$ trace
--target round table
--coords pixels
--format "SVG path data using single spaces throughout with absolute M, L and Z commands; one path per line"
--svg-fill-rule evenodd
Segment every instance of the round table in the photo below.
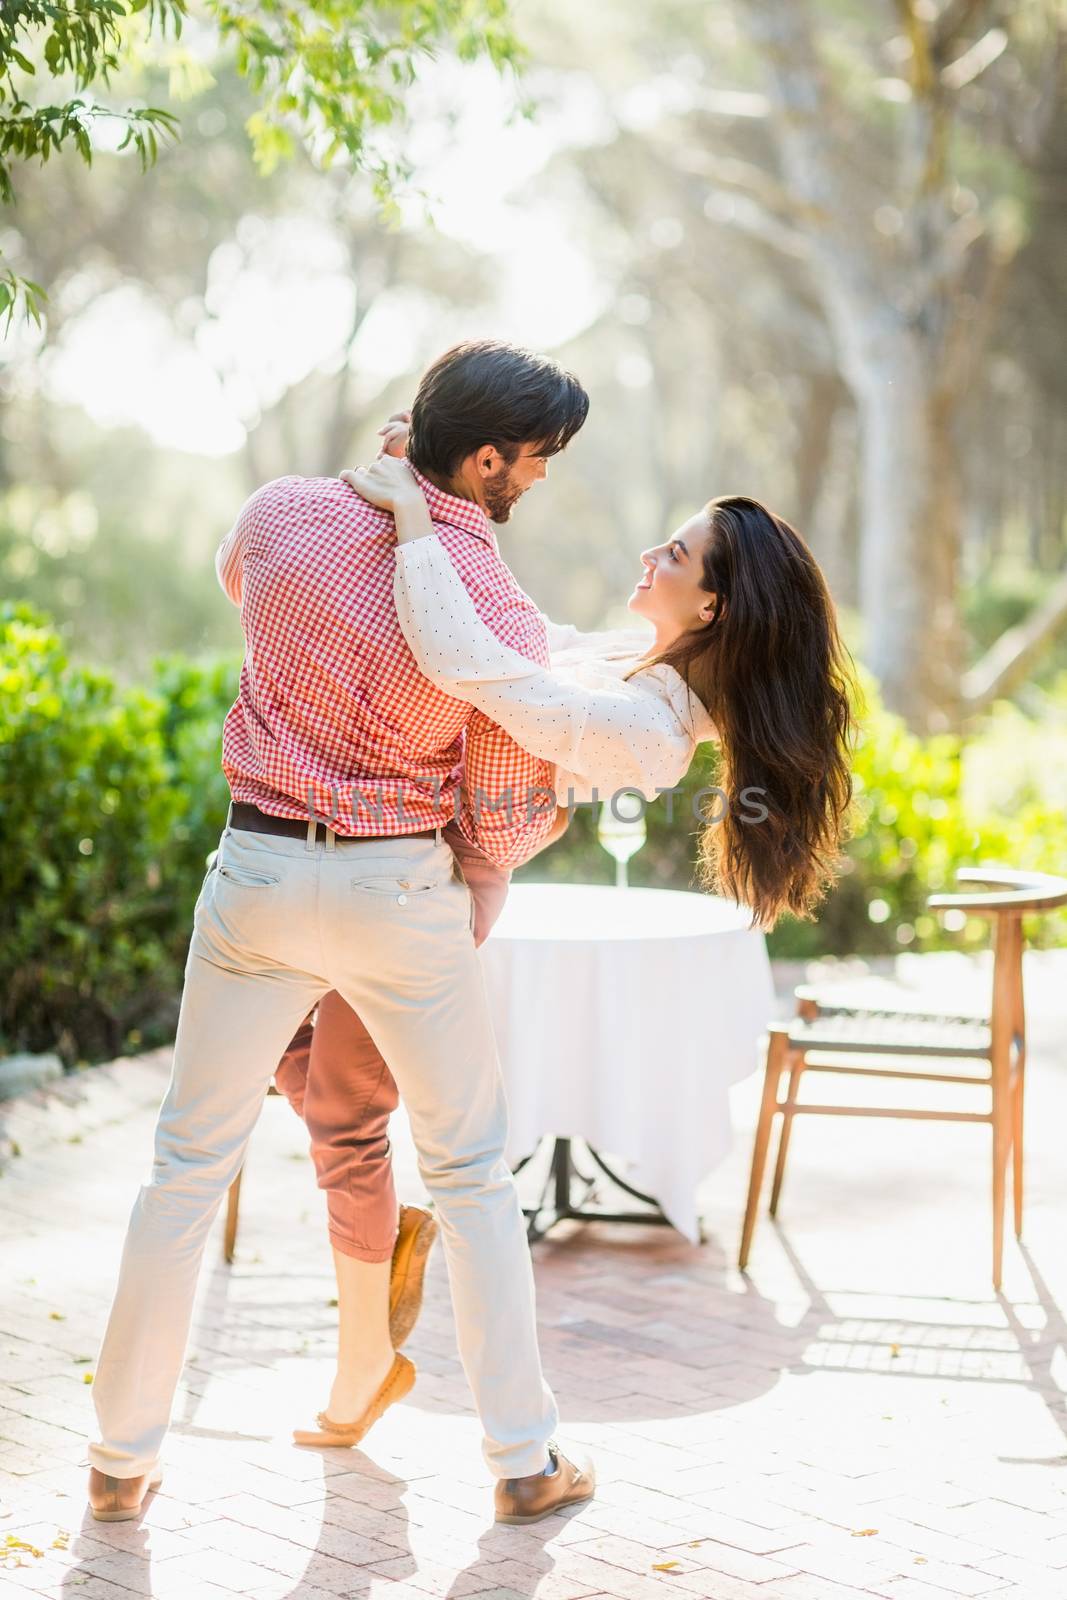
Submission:
M 504 910 L 481 954 L 510 1106 L 509 1158 L 514 1162 L 530 1154 L 545 1135 L 584 1139 L 590 1146 L 628 1163 L 627 1182 L 655 1198 L 668 1220 L 692 1241 L 701 1237 L 695 1189 L 727 1151 L 731 1141 L 728 1088 L 758 1067 L 759 1040 L 774 1013 L 772 980 L 763 934 L 750 928 L 748 913 L 730 902 L 700 893 L 556 884 L 512 887 Z

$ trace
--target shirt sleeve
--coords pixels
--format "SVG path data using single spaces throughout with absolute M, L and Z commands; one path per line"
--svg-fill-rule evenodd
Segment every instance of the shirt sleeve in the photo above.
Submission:
M 482 620 L 473 599 L 439 539 L 425 538 L 397 547 L 394 592 L 400 624 L 422 670 L 445 691 L 472 704 L 532 754 L 593 782 L 606 795 L 620 788 L 634 788 L 651 799 L 659 788 L 671 787 L 687 769 L 695 749 L 692 731 L 680 720 L 668 698 L 620 683 L 606 688 L 585 687 L 571 677 L 558 676 L 542 661 L 531 660 L 501 641 Z
M 476 707 L 465 730 L 463 774 L 458 822 L 461 833 L 496 865 L 512 870 L 533 854 L 543 842 L 555 820 L 554 770 L 551 761 L 532 753 L 491 715 Z M 477 624 L 494 643 L 505 639 L 520 661 L 548 666 L 547 638 L 539 611 L 521 589 L 492 545 L 447 527 L 441 535 L 413 541 L 411 545 L 434 546 L 465 597 Z M 454 558 L 445 553 L 443 540 L 448 540 Z M 452 558 L 464 573 L 461 580 Z
M 218 581 L 229 599 L 236 607 L 241 607 L 243 592 L 243 559 L 244 547 L 247 537 L 247 520 L 244 511 L 218 548 L 215 557 L 215 565 Z
M 240 608 L 243 597 L 244 561 L 245 553 L 258 527 L 262 508 L 273 506 L 289 480 L 279 479 L 262 486 L 244 504 L 233 526 L 218 548 L 215 558 L 215 567 L 219 583 L 233 604 Z

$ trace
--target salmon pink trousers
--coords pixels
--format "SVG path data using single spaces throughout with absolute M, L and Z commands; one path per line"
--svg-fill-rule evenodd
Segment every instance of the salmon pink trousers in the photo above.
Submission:
M 335 1062 L 343 1028 L 354 1047 L 349 1098 L 317 1083 L 314 1028 L 311 1032 L 303 1107 L 310 1116 L 335 1237 L 357 1250 L 388 1253 L 396 1221 L 386 1145 L 362 1122 L 352 1139 L 352 1112 L 379 1118 L 400 1090 L 408 1113 L 421 1177 L 436 1208 L 448 1270 L 460 1356 L 483 1425 L 485 1460 L 496 1478 L 527 1476 L 544 1468 L 559 1415 L 540 1368 L 533 1275 L 524 1219 L 505 1153 L 508 1114 L 480 963 L 475 946 L 475 901 L 441 836 L 314 841 L 226 828 L 196 906 L 170 1083 L 158 1118 L 152 1174 L 135 1201 L 92 1390 L 98 1429 L 89 1451 L 92 1465 L 119 1478 L 152 1472 L 163 1444 L 185 1355 L 201 1261 L 212 1219 L 240 1167 L 271 1076 L 309 1014 L 320 1004 L 334 1017 L 334 990 L 358 1022 L 338 1011 L 321 1045 Z M 371 1040 L 391 1069 L 388 1083 Z M 363 1200 L 374 1222 L 356 1215 Z

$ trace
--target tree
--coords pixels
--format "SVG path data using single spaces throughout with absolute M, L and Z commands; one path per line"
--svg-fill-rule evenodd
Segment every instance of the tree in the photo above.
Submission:
M 603 320 L 618 327 L 634 289 L 651 307 L 642 329 L 656 403 L 650 422 L 671 418 L 686 364 L 718 368 L 698 425 L 680 425 L 685 459 L 698 461 L 706 481 L 745 479 L 808 532 L 840 598 L 862 612 L 859 650 L 877 671 L 891 703 L 918 726 L 943 726 L 972 711 L 959 598 L 978 571 L 988 575 L 994 541 L 1009 558 L 1041 494 L 1042 566 L 1060 566 L 1063 471 L 1055 447 L 1067 410 L 1047 401 L 1061 386 L 1062 254 L 1054 229 L 1062 207 L 1055 120 L 1065 44 L 1064 13 L 1050 0 L 862 6 L 850 0 L 823 7 L 803 0 L 738 0 L 717 9 L 664 0 L 651 27 L 644 7 L 619 4 L 611 39 L 601 41 L 580 8 L 553 7 L 550 27 L 530 37 L 537 58 L 580 62 L 596 49 L 601 122 L 612 137 L 577 137 L 568 161 L 581 170 L 617 287 Z M 763 466 L 751 444 L 769 436 L 786 472 Z M 673 503 L 672 466 L 669 456 L 655 468 Z M 728 420 L 747 408 L 743 438 Z
M 259 104 L 247 124 L 260 168 L 268 172 L 303 140 L 323 167 L 342 160 L 367 173 L 381 202 L 409 173 L 404 158 L 382 142 L 382 131 L 402 120 L 404 97 L 422 61 L 446 44 L 467 60 L 485 54 L 501 69 L 517 60 L 518 49 L 509 23 L 508 0 L 264 0 L 253 8 L 232 0 L 205 0 L 222 45 L 233 50 L 237 68 L 254 89 Z M 92 163 L 95 129 L 108 121 L 125 129 L 120 148 L 133 148 L 144 167 L 156 160 L 161 139 L 176 136 L 178 126 L 173 113 L 156 107 L 106 105 L 97 98 L 128 63 L 180 33 L 188 0 L 81 0 L 76 4 L 42 0 L 15 0 L 0 11 L 0 202 L 14 200 L 13 166 L 21 161 L 46 161 L 71 146 L 86 164 Z M 0 255 L 0 314 L 11 316 L 19 302 L 39 322 L 43 292 L 38 284 L 20 277 Z M 32 98 L 33 85 L 41 75 L 72 84 L 75 92 L 59 104 L 40 104 Z
M 1022 232 L 1015 212 L 1003 203 L 1012 196 L 1011 174 L 1031 153 L 1020 136 L 1009 142 L 1001 172 L 982 198 L 963 182 L 976 151 L 967 120 L 967 91 L 1015 45 L 1025 54 L 1048 49 L 1044 80 L 1025 108 L 1032 147 L 1056 101 L 1066 36 L 1062 18 L 1048 6 L 1013 7 L 988 0 L 946 0 L 935 8 L 918 0 L 897 0 L 901 32 L 895 49 L 901 75 L 881 80 L 893 124 L 882 157 L 856 149 L 854 87 L 831 72 L 809 0 L 735 0 L 763 66 L 782 182 L 764 179 L 735 220 L 809 263 L 860 418 L 862 544 L 860 554 L 860 597 L 866 628 L 865 655 L 892 706 L 918 726 L 940 727 L 957 718 L 964 647 L 957 612 L 962 517 L 958 418 Z
M 78 161 L 25 170 L 8 239 L 29 274 L 49 285 L 47 341 L 11 339 L 0 362 L 0 590 L 30 599 L 56 617 L 77 656 L 106 660 L 124 676 L 141 673 L 160 650 L 210 651 L 233 640 L 234 618 L 214 579 L 213 550 L 245 494 L 282 471 L 330 475 L 376 448 L 374 428 L 413 393 L 413 379 L 389 390 L 389 373 L 364 359 L 366 325 L 397 297 L 419 330 L 414 367 L 435 353 L 448 318 L 467 313 L 474 327 L 492 293 L 488 273 L 458 242 L 427 229 L 419 206 L 395 227 L 384 227 L 364 177 L 343 166 L 319 173 L 303 150 L 269 177 L 258 177 L 243 127 L 255 104 L 250 86 L 226 62 L 211 62 L 214 80 L 183 111 L 183 135 L 146 182 L 137 181 L 124 159 L 102 154 L 89 171 Z M 103 426 L 81 412 L 94 384 L 92 369 L 80 365 L 77 389 L 56 387 L 51 379 L 98 317 L 110 318 L 121 351 L 158 338 L 157 356 L 215 371 L 219 390 L 240 389 L 233 417 L 245 427 L 245 443 L 224 456 L 186 456 L 115 418 Z M 317 344 L 306 365 L 283 374 L 257 347 L 272 343 L 275 316 L 289 328 L 306 324 L 308 304 L 327 298 L 337 313 L 315 327 Z M 278 292 L 256 347 L 249 345 L 240 302 L 267 278 Z M 161 103 L 166 74 L 154 67 L 138 82 L 147 103 Z

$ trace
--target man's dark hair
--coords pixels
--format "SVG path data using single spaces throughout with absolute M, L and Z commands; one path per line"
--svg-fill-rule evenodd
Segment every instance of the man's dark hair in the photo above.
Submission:
M 442 355 L 424 375 L 414 400 L 407 454 L 415 468 L 445 478 L 452 477 L 466 458 L 484 445 L 493 445 L 509 465 L 516 459 L 521 444 L 534 442 L 542 455 L 553 455 L 563 450 L 586 420 L 590 400 L 576 378 L 547 357 L 505 343 L 486 340 L 459 344 Z

